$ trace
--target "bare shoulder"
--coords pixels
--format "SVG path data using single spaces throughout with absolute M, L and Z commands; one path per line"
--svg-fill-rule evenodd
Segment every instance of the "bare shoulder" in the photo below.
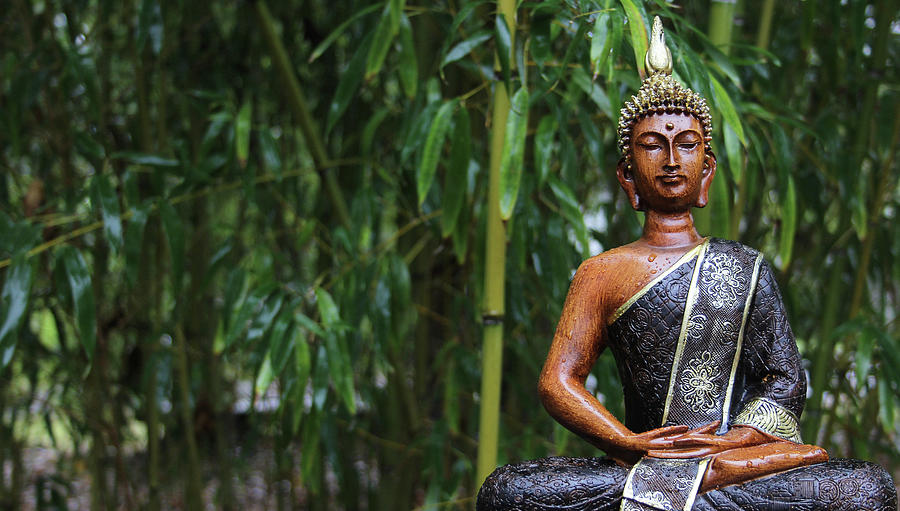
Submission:
M 640 278 L 645 271 L 646 261 L 646 256 L 642 254 L 640 249 L 632 244 L 611 249 L 583 261 L 576 272 L 570 293 L 590 295 L 604 313 L 609 313 L 617 308 L 623 286 Z
M 690 248 L 680 247 L 666 248 L 649 246 L 638 241 L 602 253 L 586 260 L 580 266 L 573 283 L 573 289 L 586 290 L 596 297 L 603 315 L 608 317 L 620 306 L 657 276 L 677 262 Z
M 634 244 L 631 244 L 623 246 L 617 247 L 591 257 L 583 261 L 579 267 L 575 275 L 582 274 L 596 280 L 601 284 L 611 278 L 614 279 L 618 272 L 632 268 L 636 262 L 636 257 Z

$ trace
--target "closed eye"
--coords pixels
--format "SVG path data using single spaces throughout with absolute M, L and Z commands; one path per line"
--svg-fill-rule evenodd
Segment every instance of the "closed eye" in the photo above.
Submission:
M 639 146 L 644 149 L 649 151 L 661 149 L 661 145 L 653 143 L 640 143 Z
M 678 144 L 678 147 L 683 150 L 688 150 L 688 151 L 692 150 L 697 147 L 698 143 L 696 142 L 692 142 L 694 143 L 682 143 Z

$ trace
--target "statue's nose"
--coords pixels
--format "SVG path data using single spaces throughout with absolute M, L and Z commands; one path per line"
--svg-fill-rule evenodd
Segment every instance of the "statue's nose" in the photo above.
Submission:
M 663 167 L 666 172 L 674 172 L 679 169 L 680 165 L 675 159 L 675 151 L 671 149 L 668 153 L 668 157 L 666 162 Z

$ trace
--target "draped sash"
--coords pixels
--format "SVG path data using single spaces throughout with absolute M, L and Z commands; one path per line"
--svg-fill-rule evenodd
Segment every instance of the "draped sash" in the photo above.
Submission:
M 749 311 L 758 278 L 762 256 L 757 252 L 737 243 L 714 239 L 707 240 L 664 274 L 639 292 L 616 312 L 611 329 L 617 322 L 629 323 L 629 317 L 640 316 L 641 301 L 646 308 L 667 295 L 665 289 L 671 288 L 673 279 L 689 280 L 685 300 L 673 308 L 682 315 L 665 315 L 669 322 L 678 322 L 656 339 L 663 351 L 674 344 L 674 354 L 670 355 L 671 365 L 666 372 L 667 382 L 661 417 L 653 427 L 672 425 L 698 426 L 721 420 L 720 434 L 726 432 L 734 394 L 735 380 Z M 645 457 L 632 467 L 625 485 L 621 510 L 626 511 L 667 511 L 690 510 L 710 459 L 667 460 Z M 632 346 L 612 346 L 620 363 L 620 373 L 624 380 L 642 361 L 619 360 Z M 672 304 L 661 303 L 667 312 L 673 310 Z M 626 343 L 630 340 L 625 330 L 620 338 Z M 641 329 L 631 328 L 636 334 Z

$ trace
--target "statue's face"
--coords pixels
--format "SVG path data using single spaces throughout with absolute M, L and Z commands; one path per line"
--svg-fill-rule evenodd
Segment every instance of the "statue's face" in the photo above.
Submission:
M 707 191 L 715 169 L 715 157 L 706 152 L 701 123 L 694 115 L 677 113 L 663 113 L 643 117 L 633 127 L 630 145 L 630 169 L 627 163 L 620 165 L 619 174 L 620 181 L 632 200 L 632 204 L 639 209 L 669 212 L 689 210 L 693 206 L 705 206 Z

